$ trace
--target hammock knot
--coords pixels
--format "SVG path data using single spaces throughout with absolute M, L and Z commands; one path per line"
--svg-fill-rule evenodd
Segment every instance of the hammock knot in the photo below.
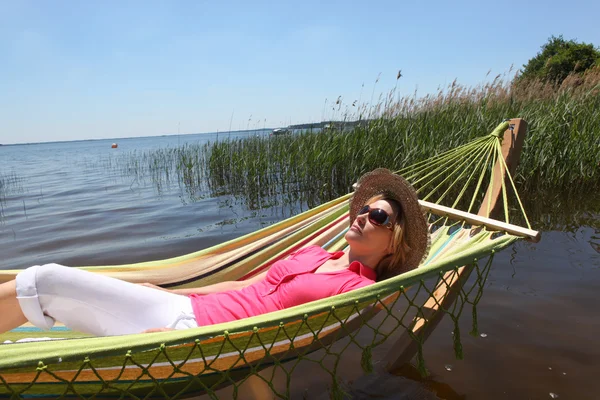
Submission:
M 476 304 L 473 304 L 472 309 L 472 329 L 470 333 L 473 337 L 477 337 L 479 332 L 478 329 L 477 311 Z
M 455 357 L 460 360 L 462 360 L 464 356 L 462 347 L 460 331 L 458 320 L 455 320 L 454 323 L 455 325 L 453 333 L 453 345 L 455 353 Z
M 417 365 L 417 369 L 419 372 L 421 377 L 425 377 L 429 374 L 425 366 L 425 361 L 423 356 L 423 352 L 422 343 L 418 341 L 418 349 L 416 359 Z
M 371 346 L 367 346 L 363 349 L 361 359 L 361 366 L 365 374 L 369 374 L 373 372 L 372 355 L 372 348 Z
M 330 398 L 333 400 L 342 400 L 346 398 L 348 398 L 348 393 L 346 393 L 338 381 L 334 376 L 333 380 L 330 394 Z
M 508 121 L 504 121 L 495 128 L 490 135 L 499 138 L 501 141 L 504 135 L 504 131 L 509 128 L 509 124 L 510 125 Z

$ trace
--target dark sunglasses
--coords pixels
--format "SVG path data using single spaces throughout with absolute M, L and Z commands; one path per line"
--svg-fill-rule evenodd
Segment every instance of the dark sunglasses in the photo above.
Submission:
M 378 208 L 372 208 L 368 205 L 364 205 L 357 214 L 359 215 L 368 214 L 368 219 L 373 225 L 386 227 L 392 229 L 392 224 L 390 216 L 385 210 Z

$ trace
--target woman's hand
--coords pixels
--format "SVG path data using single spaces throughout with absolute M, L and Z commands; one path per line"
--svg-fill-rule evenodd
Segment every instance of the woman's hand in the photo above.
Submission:
M 153 328 L 146 330 L 140 333 L 155 333 L 162 332 L 173 331 L 176 329 L 163 327 L 164 328 Z
M 163 288 L 159 286 L 149 283 L 145 282 L 147 283 L 141 283 L 138 285 L 154 289 L 163 291 L 170 292 L 170 290 L 168 289 Z
M 176 289 L 170 290 L 171 293 L 187 296 L 194 294 L 195 295 L 206 295 L 214 293 L 218 293 L 235 290 L 239 290 L 265 278 L 267 271 L 265 271 L 249 279 L 242 281 L 225 281 L 201 287 Z

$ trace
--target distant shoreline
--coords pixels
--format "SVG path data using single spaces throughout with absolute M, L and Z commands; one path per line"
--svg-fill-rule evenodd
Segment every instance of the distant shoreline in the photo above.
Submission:
M 252 129 L 229 131 L 202 132 L 194 133 L 173 133 L 154 135 L 125 137 L 103 138 L 78 139 L 74 140 L 60 140 L 54 141 L 34 142 L 12 143 L 0 143 L 0 146 L 8 147 L 9 146 L 36 145 L 40 144 L 61 143 L 83 142 L 90 141 L 115 141 L 129 139 L 152 138 L 158 137 L 177 136 L 199 135 L 208 134 L 228 134 L 248 132 L 249 133 L 263 131 L 270 131 L 274 128 L 261 128 L 259 129 Z
M 0 143 L 0 146 L 12 146 L 31 145 L 55 143 L 65 143 L 89 141 L 102 141 L 100 140 L 114 141 L 137 138 L 150 138 L 155 137 L 180 136 L 210 134 L 234 134 L 248 132 L 248 133 L 264 131 L 271 131 L 276 128 L 266 127 L 264 128 L 250 129 L 206 132 L 186 133 L 172 133 L 144 136 L 121 137 L 105 138 L 93 138 L 87 139 L 65 140 L 50 141 L 34 142 L 10 143 Z M 312 123 L 293 124 L 286 127 L 278 127 L 295 130 L 302 130 L 336 128 L 336 129 L 352 127 L 368 124 L 371 120 L 363 119 L 365 120 L 353 121 L 324 121 Z

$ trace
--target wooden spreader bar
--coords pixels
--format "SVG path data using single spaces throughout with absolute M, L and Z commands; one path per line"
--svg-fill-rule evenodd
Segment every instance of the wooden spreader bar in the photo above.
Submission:
M 421 207 L 426 211 L 442 217 L 449 217 L 460 221 L 464 221 L 472 225 L 483 226 L 493 231 L 502 231 L 517 236 L 525 238 L 533 242 L 539 242 L 541 236 L 540 232 L 489 218 L 440 205 L 426 201 L 419 200 Z
M 449 308 L 456 299 L 458 295 L 473 269 L 473 264 L 461 267 L 456 270 L 445 272 L 443 280 L 449 285 L 438 287 L 424 305 L 422 309 L 426 310 L 421 317 L 416 317 L 409 328 L 411 332 L 404 331 L 384 358 L 382 368 L 389 372 L 393 372 L 412 359 L 418 351 L 419 345 L 412 337 L 416 337 L 424 342 L 438 325 L 444 315 L 443 310 Z M 527 121 L 517 118 L 509 120 L 509 128 L 504 132 L 501 151 L 507 167 L 506 169 L 500 159 L 494 167 L 494 180 L 490 185 L 483 200 L 482 204 L 492 204 L 488 207 L 482 206 L 478 213 L 479 217 L 489 219 L 500 212 L 502 204 L 501 198 L 502 182 L 508 180 L 507 173 L 514 174 L 520 155 L 527 129 Z M 539 239 L 539 232 L 530 231 L 531 237 Z

